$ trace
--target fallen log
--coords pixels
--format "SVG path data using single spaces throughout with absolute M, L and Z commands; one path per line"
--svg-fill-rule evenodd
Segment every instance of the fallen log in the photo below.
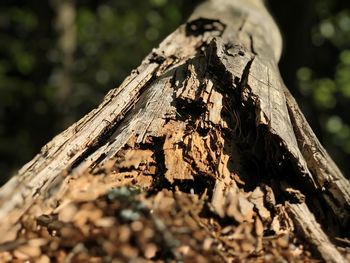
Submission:
M 278 243 L 283 235 L 291 237 L 285 246 L 289 249 L 305 239 L 317 256 L 328 262 L 346 262 L 349 256 L 344 249 L 338 249 L 335 244 L 336 237 L 348 238 L 344 231 L 349 225 L 350 185 L 318 141 L 282 80 L 277 65 L 282 48 L 281 36 L 278 29 L 261 0 L 208 0 L 196 8 L 188 21 L 165 39 L 119 87 L 110 91 L 99 106 L 43 147 L 41 152 L 0 189 L 0 249 L 7 257 L 28 259 L 45 255 L 43 248 L 36 254 L 31 254 L 30 238 L 42 239 L 59 232 L 63 241 L 69 236 L 63 229 L 73 222 L 85 236 L 89 235 L 74 215 L 84 203 L 93 202 L 99 209 L 102 196 L 109 196 L 112 190 L 131 185 L 152 196 L 149 200 L 143 196 L 151 212 L 162 206 L 159 200 L 165 196 L 171 205 L 185 203 L 184 208 L 176 208 L 190 217 L 192 229 L 200 226 L 216 246 L 215 255 L 227 260 L 260 257 L 267 259 L 278 252 L 268 254 L 267 239 Z M 169 240 L 171 221 L 160 226 L 150 213 L 141 212 L 161 234 L 173 259 L 187 258 L 181 246 L 171 245 Z M 66 257 L 73 258 L 84 250 L 74 244 Z M 221 234 L 212 232 L 213 224 L 213 219 Z M 192 200 L 198 207 L 189 206 L 186 198 Z M 307 253 L 301 252 L 297 255 L 303 260 Z M 158 260 L 167 256 L 158 252 Z M 248 241 L 242 242 L 243 231 Z M 42 228 L 53 230 L 44 234 Z M 226 224 L 229 230 L 223 233 Z

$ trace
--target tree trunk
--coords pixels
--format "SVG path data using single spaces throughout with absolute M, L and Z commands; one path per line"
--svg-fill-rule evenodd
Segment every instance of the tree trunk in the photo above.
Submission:
M 73 204 L 76 210 L 82 202 L 95 202 L 113 188 L 132 185 L 148 193 L 149 208 L 157 217 L 162 218 L 161 203 L 169 199 L 179 205 L 176 209 L 193 220 L 192 225 L 203 230 L 217 246 L 209 252 L 227 260 L 279 259 L 300 260 L 307 256 L 307 246 L 298 254 L 289 251 L 303 240 L 313 248 L 314 256 L 329 262 L 345 262 L 349 257 L 341 246 L 349 246 L 347 229 L 349 222 L 350 185 L 318 141 L 282 80 L 277 65 L 282 49 L 281 37 L 278 28 L 260 0 L 208 0 L 196 8 L 188 21 L 165 39 L 119 87 L 110 91 L 100 106 L 48 143 L 34 159 L 23 167 L 0 191 L 0 235 L 1 249 L 13 257 L 24 254 L 23 247 L 28 246 L 29 237 L 42 237 L 39 226 L 49 228 L 52 222 L 67 223 L 67 209 Z M 189 259 L 182 246 L 169 245 L 168 232 L 177 237 L 170 229 L 176 223 L 163 217 L 169 230 L 159 230 L 167 248 L 175 259 Z M 290 237 L 286 244 L 291 256 L 283 255 L 280 237 L 286 234 Z M 237 238 L 238 229 L 245 229 L 243 238 Z M 63 227 L 53 229 L 61 233 L 60 240 L 64 240 Z M 185 198 L 189 198 L 194 205 L 185 204 Z M 277 251 L 271 252 L 272 243 L 278 247 Z M 189 245 L 190 252 L 197 249 Z
M 51 0 L 51 5 L 55 12 L 55 17 L 54 26 L 58 40 L 56 49 L 57 49 L 59 56 L 59 62 L 61 65 L 56 68 L 55 77 L 56 95 L 57 105 L 60 109 L 59 112 L 63 112 L 65 117 L 66 118 L 60 122 L 66 125 L 73 123 L 72 116 L 68 116 L 68 114 L 71 110 L 71 106 L 68 102 L 73 90 L 73 84 L 72 77 L 74 62 L 74 55 L 76 48 L 77 35 L 75 21 L 76 16 L 75 1 L 73 0 Z M 65 108 L 62 108 L 61 104 L 65 104 Z

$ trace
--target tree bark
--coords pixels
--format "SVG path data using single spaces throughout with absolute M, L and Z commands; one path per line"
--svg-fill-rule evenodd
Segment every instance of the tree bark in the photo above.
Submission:
M 346 255 L 335 247 L 334 241 L 349 225 L 350 185 L 318 141 L 282 80 L 277 65 L 282 49 L 280 32 L 261 0 L 208 0 L 196 8 L 188 21 L 165 39 L 119 87 L 110 91 L 98 108 L 92 111 L 44 146 L 39 154 L 19 171 L 0 191 L 0 243 L 13 242 L 29 219 L 56 213 L 61 204 L 73 200 L 93 200 L 109 191 L 113 187 L 133 184 L 148 191 L 159 191 L 163 188 L 179 187 L 191 181 L 196 187 L 206 181 L 206 191 L 200 194 L 206 196 L 210 210 L 220 218 L 232 218 L 239 223 L 253 221 L 257 230 L 260 223 L 265 231 L 270 230 L 277 234 L 287 231 L 305 239 L 323 259 L 329 262 L 345 262 Z M 263 240 L 263 233 L 258 231 L 257 237 Z

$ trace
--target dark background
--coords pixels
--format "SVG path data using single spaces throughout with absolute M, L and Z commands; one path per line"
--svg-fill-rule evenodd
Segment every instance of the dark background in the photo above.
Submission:
M 55 135 L 77 120 L 98 104 L 109 90 L 119 85 L 131 70 L 139 65 L 143 57 L 167 35 L 186 19 L 197 1 L 173 0 L 130 0 L 126 1 L 114 0 L 74 0 L 27 1 L 21 0 L 1 0 L 0 5 L 0 185 L 4 182 L 19 168 L 39 151 L 41 147 Z M 284 40 L 284 51 L 280 65 L 282 74 L 287 85 L 298 101 L 305 115 L 319 138 L 346 175 L 349 176 L 350 161 L 350 113 L 348 107 L 350 100 L 350 5 L 348 0 L 295 0 L 291 1 L 271 0 L 267 3 L 280 26 Z

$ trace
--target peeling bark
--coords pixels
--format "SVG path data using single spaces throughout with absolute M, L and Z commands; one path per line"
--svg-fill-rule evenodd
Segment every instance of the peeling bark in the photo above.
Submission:
M 304 238 L 312 245 L 321 258 L 329 262 L 345 262 L 346 254 L 339 252 L 333 242 L 349 225 L 350 185 L 319 143 L 284 84 L 279 73 L 277 64 L 281 51 L 281 38 L 277 27 L 260 0 L 241 1 L 213 0 L 204 3 L 197 8 L 187 22 L 166 38 L 118 88 L 110 91 L 100 106 L 48 143 L 34 159 L 23 167 L 0 191 L 0 243 L 13 242 L 28 225 L 27 221 L 34 221 L 43 216 L 57 214 L 61 204 L 95 200 L 112 188 L 127 185 L 133 185 L 150 192 L 162 193 L 163 189 L 176 189 L 209 200 L 202 212 L 212 213 L 219 218 L 232 220 L 241 227 L 252 233 L 256 248 L 245 245 L 247 255 L 258 255 L 263 248 L 266 233 L 273 233 L 277 237 L 284 233 Z M 226 236 L 215 237 L 224 247 L 233 249 Z M 191 217 L 201 226 L 205 225 L 195 212 Z

